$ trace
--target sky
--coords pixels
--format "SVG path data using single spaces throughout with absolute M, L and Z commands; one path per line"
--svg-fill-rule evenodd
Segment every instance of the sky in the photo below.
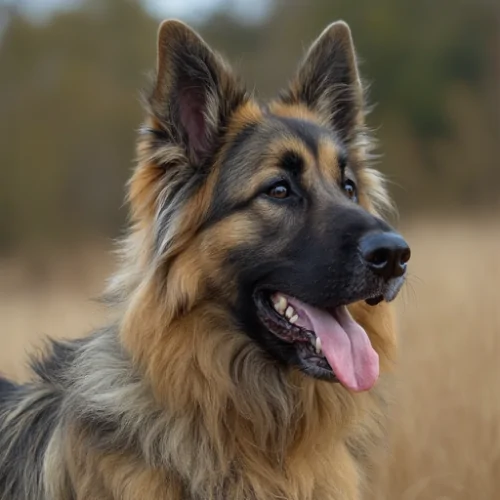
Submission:
M 171 17 L 178 17 L 187 20 L 201 20 L 218 8 L 224 7 L 248 22 L 257 21 L 266 15 L 268 6 L 268 0 L 143 0 L 146 7 L 152 14 L 160 18 Z M 79 0 L 0 0 L 0 5 L 12 5 L 21 6 L 22 10 L 32 17 L 42 19 L 57 9 L 72 8 Z

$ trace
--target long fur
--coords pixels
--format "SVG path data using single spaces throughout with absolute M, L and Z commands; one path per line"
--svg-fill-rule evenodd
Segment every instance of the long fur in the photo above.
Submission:
M 192 242 L 200 238 L 195 231 L 207 211 L 207 199 L 200 194 L 200 177 L 193 171 L 192 162 L 173 133 L 165 139 L 165 120 L 156 112 L 158 90 L 149 102 L 148 117 L 139 142 L 139 166 L 130 183 L 131 229 L 122 246 L 120 271 L 110 284 L 108 296 L 118 314 L 116 324 L 74 342 L 53 342 L 46 357 L 33 362 L 35 379 L 21 388 L 0 378 L 0 500 L 137 500 L 271 500 L 359 500 L 369 467 L 372 448 L 382 437 L 387 401 L 387 378 L 383 377 L 371 392 L 353 395 L 337 384 L 316 380 L 294 370 L 285 370 L 262 353 L 262 349 L 229 318 L 226 307 L 210 298 L 203 269 L 217 266 L 213 259 L 192 250 Z M 387 303 L 371 308 L 360 302 L 350 310 L 367 332 L 379 355 L 383 371 L 389 372 L 394 358 L 395 338 L 391 308 Z M 371 200 L 366 201 L 370 210 L 388 205 L 388 197 L 376 172 L 366 169 L 362 173 Z M 239 88 L 232 93 L 233 106 L 246 106 L 243 114 L 259 120 L 260 110 Z M 228 98 L 225 68 L 217 81 L 222 94 L 212 94 L 208 107 Z M 348 139 L 362 157 L 359 144 L 365 137 L 361 131 Z M 223 124 L 228 144 L 235 135 L 233 120 Z M 226 111 L 217 113 L 212 109 L 205 117 L 213 122 L 224 119 Z M 292 92 L 275 106 L 294 104 Z M 345 120 L 358 120 L 358 116 L 345 116 Z
M 0 412 L 0 499 L 40 499 L 99 498 L 216 499 L 252 499 L 285 498 L 296 499 L 357 498 L 362 465 L 376 439 L 381 436 L 385 401 L 383 385 L 373 393 L 354 397 L 330 384 L 299 376 L 287 380 L 280 371 L 262 362 L 262 356 L 251 343 L 243 339 L 235 340 L 232 332 L 208 330 L 201 310 L 187 329 L 174 328 L 168 345 L 162 344 L 161 359 L 155 360 L 151 369 L 162 373 L 161 378 L 169 386 L 163 402 L 137 371 L 120 344 L 115 328 L 102 331 L 83 341 L 53 344 L 52 355 L 41 365 L 35 365 L 38 381 L 18 391 L 10 390 Z M 166 477 L 156 477 L 153 471 L 166 470 Z M 214 359 L 218 360 L 226 366 L 214 366 Z

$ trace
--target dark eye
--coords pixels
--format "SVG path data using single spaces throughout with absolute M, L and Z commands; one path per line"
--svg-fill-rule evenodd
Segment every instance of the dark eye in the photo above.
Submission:
M 280 181 L 272 186 L 267 192 L 267 195 L 273 198 L 279 199 L 283 199 L 287 198 L 290 194 L 290 188 L 289 184 L 285 181 Z
M 349 199 L 352 201 L 357 202 L 357 191 L 356 184 L 350 179 L 345 179 L 342 186 L 344 191 Z

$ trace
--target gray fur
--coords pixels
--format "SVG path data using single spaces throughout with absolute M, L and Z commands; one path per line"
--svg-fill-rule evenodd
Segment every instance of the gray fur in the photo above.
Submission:
M 61 442 L 66 432 L 67 425 L 77 422 L 84 428 L 92 429 L 90 444 L 111 450 L 116 450 L 123 446 L 131 446 L 134 436 L 123 436 L 116 415 L 126 416 L 128 409 L 120 406 L 120 402 L 133 405 L 142 392 L 137 378 L 132 377 L 129 361 L 117 347 L 117 340 L 114 329 L 108 329 L 97 333 L 86 339 L 69 342 L 52 342 L 50 354 L 42 359 L 34 360 L 32 364 L 36 377 L 31 383 L 21 386 L 17 386 L 4 379 L 0 379 L 0 500 L 71 500 L 73 495 L 67 475 Z M 114 399 L 116 403 L 108 408 L 106 398 Z

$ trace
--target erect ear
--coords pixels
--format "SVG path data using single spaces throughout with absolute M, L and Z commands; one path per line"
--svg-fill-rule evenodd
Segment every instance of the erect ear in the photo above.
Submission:
M 281 99 L 288 104 L 301 103 L 318 112 L 326 118 L 342 139 L 348 142 L 353 138 L 357 128 L 364 124 L 363 109 L 363 92 L 358 71 L 355 51 L 349 26 L 342 20 L 329 25 L 310 47 L 289 89 L 282 94 Z
M 213 52 L 199 35 L 182 22 L 175 20 L 167 20 L 161 24 L 158 36 L 158 57 L 156 82 L 150 103 L 153 112 L 170 140 L 184 147 L 191 162 L 198 163 L 211 152 L 215 145 L 218 133 L 225 124 L 230 115 L 246 98 L 245 90 L 219 55 Z

